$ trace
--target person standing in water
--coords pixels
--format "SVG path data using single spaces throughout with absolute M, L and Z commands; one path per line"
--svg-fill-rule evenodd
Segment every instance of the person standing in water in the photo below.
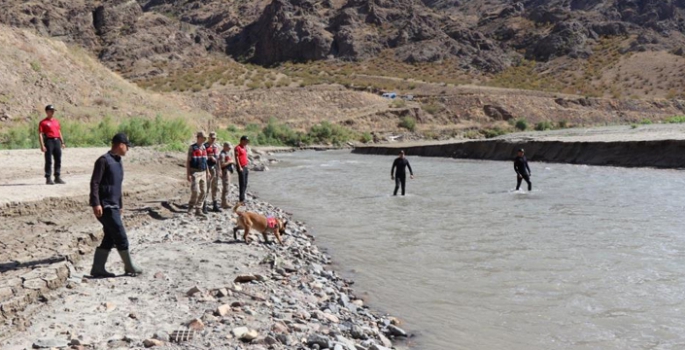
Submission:
M 524 149 L 519 149 L 516 157 L 514 161 L 514 168 L 517 175 L 517 183 L 516 190 L 519 190 L 523 179 L 528 183 L 528 191 L 532 191 L 532 184 L 530 180 L 531 173 L 529 165 L 527 160 L 524 154 Z
M 404 151 L 400 151 L 399 157 L 394 160 L 391 170 L 391 179 L 395 181 L 395 187 L 393 196 L 396 196 L 401 185 L 402 192 L 402 196 L 406 195 L 405 194 L 406 180 L 406 168 L 408 168 L 410 173 L 410 178 L 413 179 L 414 177 L 413 171 L 408 161 L 405 157 Z

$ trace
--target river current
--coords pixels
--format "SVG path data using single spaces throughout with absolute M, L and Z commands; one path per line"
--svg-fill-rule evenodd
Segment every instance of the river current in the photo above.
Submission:
M 413 349 L 685 349 L 685 175 L 680 171 L 531 163 L 533 192 L 514 192 L 516 179 L 512 162 L 478 161 L 409 157 L 417 179 L 408 180 L 406 197 L 393 197 L 390 170 L 394 157 L 355 155 L 345 151 L 321 152 L 311 151 L 277 155 L 281 162 L 265 173 L 251 173 L 250 188 L 264 199 L 295 214 L 295 218 L 307 222 L 320 245 L 328 248 L 341 273 L 356 280 L 355 290 L 367 293 L 370 305 L 402 319 L 407 330 L 417 334 Z

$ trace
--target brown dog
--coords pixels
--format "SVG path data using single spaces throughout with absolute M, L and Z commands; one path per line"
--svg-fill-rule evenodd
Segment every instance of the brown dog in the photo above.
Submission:
M 276 218 L 268 218 L 259 214 L 251 212 L 238 212 L 237 209 L 244 204 L 240 202 L 233 207 L 233 212 L 237 214 L 238 216 L 237 222 L 233 230 L 234 232 L 234 239 L 237 240 L 237 232 L 240 228 L 244 230 L 244 234 L 243 236 L 245 243 L 248 243 L 248 237 L 250 230 L 254 229 L 257 231 L 262 233 L 265 243 L 268 243 L 267 232 L 271 231 L 275 236 L 279 243 L 283 245 L 281 234 L 285 234 L 287 222 Z

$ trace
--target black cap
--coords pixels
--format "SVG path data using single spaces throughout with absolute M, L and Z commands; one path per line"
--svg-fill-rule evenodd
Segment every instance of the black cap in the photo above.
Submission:
M 46 111 L 51 110 L 53 111 L 56 110 L 54 106 L 51 104 L 50 104 L 46 106 L 45 109 Z
M 125 144 L 130 147 L 132 145 L 131 144 L 126 134 L 124 133 L 117 133 L 112 139 L 112 144 L 121 144 L 121 143 Z
M 247 140 L 245 141 L 249 141 L 249 137 L 245 135 L 243 135 L 240 139 L 240 141 Z
M 518 152 L 520 152 L 524 153 L 525 152 L 523 148 L 519 149 Z

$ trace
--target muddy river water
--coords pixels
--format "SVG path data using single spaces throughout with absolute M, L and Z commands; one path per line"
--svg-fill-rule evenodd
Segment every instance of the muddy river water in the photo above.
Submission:
M 295 214 L 296 218 L 307 222 L 320 245 L 329 249 L 341 272 L 356 280 L 355 290 L 367 292 L 372 306 L 404 319 L 404 328 L 417 334 L 415 349 L 685 349 L 685 175 L 682 171 L 581 166 L 561 164 L 531 163 L 534 189 L 531 193 L 514 192 L 515 178 L 512 163 L 409 157 L 417 179 L 408 182 L 407 197 L 391 197 L 394 182 L 389 177 L 393 157 L 354 155 L 346 151 L 279 154 L 280 162 L 268 172 L 251 175 L 250 187 L 264 199 Z

